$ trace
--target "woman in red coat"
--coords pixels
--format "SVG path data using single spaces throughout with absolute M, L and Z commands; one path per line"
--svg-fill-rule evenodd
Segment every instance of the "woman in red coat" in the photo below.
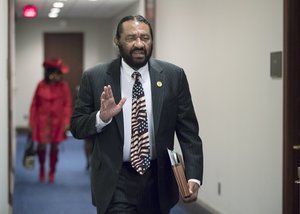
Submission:
M 72 110 L 72 99 L 68 83 L 62 79 L 63 74 L 68 72 L 69 68 L 65 65 L 63 63 L 61 59 L 51 59 L 45 61 L 43 64 L 45 71 L 44 79 L 39 82 L 34 95 L 33 98 L 30 109 L 30 126 L 32 133 L 32 140 L 38 143 L 37 152 L 40 165 L 39 175 L 39 179 L 41 182 L 45 181 L 45 167 L 46 145 L 50 143 L 50 150 L 49 154 L 50 158 L 50 167 L 48 177 L 50 183 L 54 183 L 56 164 L 58 160 L 59 143 L 66 139 L 66 135 L 65 133 L 69 127 Z

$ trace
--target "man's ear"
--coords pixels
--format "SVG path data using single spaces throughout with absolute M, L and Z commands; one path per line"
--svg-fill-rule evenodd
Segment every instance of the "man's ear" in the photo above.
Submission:
M 120 42 L 119 41 L 115 36 L 114 39 L 114 44 L 117 46 L 119 46 Z

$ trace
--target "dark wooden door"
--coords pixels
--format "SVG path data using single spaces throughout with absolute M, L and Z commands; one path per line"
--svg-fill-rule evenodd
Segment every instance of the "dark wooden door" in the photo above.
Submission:
M 300 0 L 284 0 L 284 155 L 283 198 L 283 214 L 300 214 Z
M 64 80 L 68 81 L 71 91 L 73 99 L 73 104 L 75 100 L 81 77 L 83 70 L 83 33 L 44 33 L 44 55 L 45 59 L 48 58 L 58 57 L 62 59 L 70 68 L 70 72 L 64 75 Z

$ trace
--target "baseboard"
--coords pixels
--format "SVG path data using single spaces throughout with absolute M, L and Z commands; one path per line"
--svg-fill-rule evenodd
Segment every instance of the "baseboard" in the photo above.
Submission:
M 26 134 L 30 131 L 29 127 L 16 127 L 16 133 L 19 134 Z
M 222 213 L 218 211 L 210 206 L 204 202 L 200 200 L 199 199 L 196 203 L 200 204 L 199 205 L 213 214 L 220 214 Z
M 222 213 L 214 209 L 213 208 L 202 201 L 200 200 L 195 201 L 197 202 L 189 203 L 185 203 L 180 200 L 179 202 L 179 206 L 183 208 L 187 213 L 192 214 L 200 214 L 198 213 L 205 214 L 220 214 Z

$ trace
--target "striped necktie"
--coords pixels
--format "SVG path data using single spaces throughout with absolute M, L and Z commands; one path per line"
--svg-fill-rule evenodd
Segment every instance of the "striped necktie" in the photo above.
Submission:
M 150 167 L 150 148 L 147 117 L 145 97 L 142 85 L 140 81 L 141 74 L 138 72 L 133 72 L 132 77 L 135 81 L 133 86 L 132 95 L 132 104 L 131 139 L 131 165 L 139 174 L 143 175 L 146 170 Z

